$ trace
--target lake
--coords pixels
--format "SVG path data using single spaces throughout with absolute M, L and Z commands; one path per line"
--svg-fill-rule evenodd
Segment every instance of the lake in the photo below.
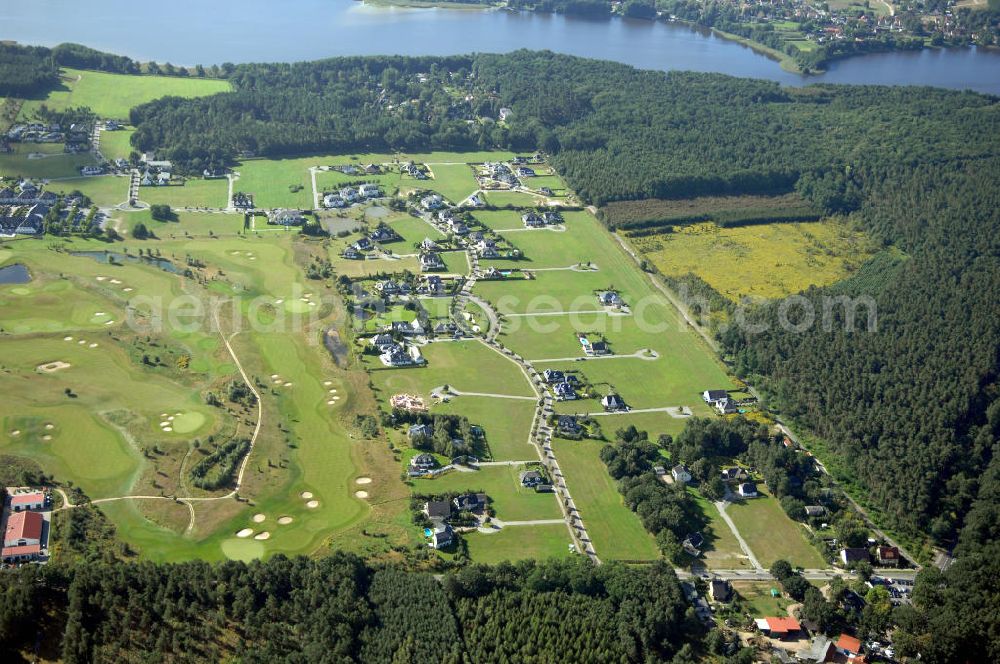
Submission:
M 919 84 L 1000 94 L 1000 52 L 974 48 L 869 55 L 834 63 L 825 75 L 807 77 L 783 71 L 776 62 L 741 45 L 687 26 L 630 19 L 595 20 L 554 15 L 487 10 L 462 10 L 373 7 L 351 0 L 175 0 L 167 5 L 126 0 L 34 0 L 30 2 L 6 2 L 0 10 L 0 38 L 31 44 L 53 45 L 72 41 L 138 59 L 186 65 L 257 61 L 297 61 L 344 55 L 402 54 L 407 55 L 440 55 L 477 52 L 506 52 L 520 48 L 541 49 L 626 63 L 645 69 L 706 71 L 775 80 L 788 86 L 819 82 L 862 84 Z

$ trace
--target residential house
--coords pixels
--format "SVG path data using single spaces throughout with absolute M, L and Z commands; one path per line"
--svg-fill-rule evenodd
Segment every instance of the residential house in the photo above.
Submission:
M 713 601 L 725 603 L 731 601 L 735 594 L 731 583 L 726 579 L 712 578 L 709 583 L 709 595 Z
M 661 479 L 665 477 L 667 472 L 664 466 L 660 465 L 655 465 L 652 469 L 654 473 L 657 477 Z
M 436 210 L 441 208 L 444 204 L 443 198 L 437 194 L 433 194 L 425 197 L 420 200 L 421 207 L 426 210 Z
M 359 195 L 363 198 L 376 198 L 380 196 L 382 192 L 377 184 L 368 183 L 360 185 L 359 189 Z
M 359 200 L 360 196 L 358 191 L 352 187 L 344 187 L 339 192 L 340 197 L 349 204 L 355 202 Z
M 355 260 L 362 259 L 363 255 L 353 246 L 349 246 L 342 252 L 341 256 L 346 259 Z
M 744 478 L 748 475 L 742 468 L 736 467 L 729 468 L 721 469 L 721 479 L 724 481 L 730 481 L 739 480 Z
M 804 507 L 805 513 L 807 517 L 820 517 L 826 515 L 826 508 L 822 506 L 817 506 L 813 505 Z
M 802 632 L 802 628 L 799 622 L 795 618 L 789 617 L 768 617 L 755 620 L 756 625 L 760 631 L 766 635 L 776 639 L 794 639 L 799 637 Z
M 323 199 L 323 206 L 329 208 L 343 208 L 348 204 L 338 193 L 331 193 L 325 195 Z
M 604 355 L 610 354 L 610 348 L 606 341 L 602 340 L 596 341 L 590 341 L 586 336 L 580 336 L 579 339 L 584 353 L 589 356 Z
M 446 524 L 438 524 L 433 530 L 431 538 L 430 546 L 435 549 L 441 549 L 446 548 L 454 542 L 454 532 L 450 525 Z
M 542 213 L 543 221 L 547 224 L 556 224 L 562 222 L 563 218 L 561 213 L 557 211 L 547 211 Z
M 834 661 L 836 654 L 836 648 L 833 642 L 827 636 L 819 635 L 814 638 L 808 649 L 799 651 L 796 655 L 797 660 L 803 662 L 812 662 L 821 663 Z
M 435 251 L 439 249 L 440 245 L 436 242 L 429 238 L 425 238 L 421 243 L 420 248 L 426 251 Z
M 398 234 L 389 227 L 384 225 L 380 225 L 367 236 L 374 242 L 383 243 L 388 243 L 400 239 Z
M 522 178 L 527 177 L 535 177 L 536 174 L 534 170 L 526 166 L 522 166 L 515 169 L 515 175 Z
M 744 482 L 739 484 L 737 490 L 737 494 L 742 498 L 748 499 L 757 497 L 758 495 L 757 489 L 754 483 L 750 482 Z
M 505 278 L 505 276 L 503 272 L 494 266 L 490 266 L 483 274 L 482 279 L 485 280 L 501 280 Z
M 620 308 L 623 304 L 623 300 L 617 292 L 613 291 L 605 291 L 598 294 L 598 300 L 602 306 Z
M 539 189 L 540 193 L 546 196 L 553 196 L 554 194 L 553 190 L 550 187 L 544 186 Z
M 481 208 L 486 206 L 486 202 L 477 194 L 472 194 L 474 195 L 470 196 L 467 202 L 469 206 L 476 208 Z
M 627 406 L 621 397 L 614 393 L 610 393 L 601 399 L 602 406 L 606 412 L 613 412 L 627 410 Z
M 416 470 L 427 471 L 437 467 L 438 463 L 433 455 L 426 453 L 421 453 L 413 457 L 410 462 L 410 467 Z M 421 424 L 411 426 L 409 430 L 410 441 L 423 437 L 429 437 L 433 436 L 433 429 L 432 425 Z
M 459 219 L 451 216 L 446 222 L 451 233 L 461 236 L 469 233 L 469 229 L 467 225 Z
M 861 562 L 869 562 L 870 558 L 868 549 L 863 547 L 848 547 L 841 549 L 839 557 L 842 563 L 846 566 Z
M 528 212 L 522 215 L 522 221 L 525 227 L 530 228 L 535 228 L 542 227 L 546 224 L 544 218 L 540 214 L 533 212 Z
M 421 253 L 419 260 L 421 268 L 421 270 L 425 272 L 430 271 L 442 270 L 446 267 L 438 253 L 434 252 Z
M 433 296 L 439 296 L 445 294 L 445 289 L 443 280 L 438 275 L 427 275 L 424 280 L 424 293 Z
M 557 421 L 557 430 L 561 433 L 573 435 L 581 434 L 582 428 L 575 416 L 569 415 L 559 415 Z
M 382 352 L 384 352 L 397 344 L 390 334 L 381 333 L 376 335 L 371 338 L 370 342 L 372 346 Z
M 562 401 L 577 399 L 577 395 L 572 385 L 566 382 L 565 382 L 555 384 L 553 389 L 557 400 Z
M 453 503 L 456 509 L 461 512 L 479 512 L 483 511 L 487 508 L 489 500 L 487 494 L 483 493 L 478 493 L 474 494 L 463 494 L 453 499 Z
M 374 246 L 370 239 L 366 237 L 361 237 L 352 245 L 356 250 L 361 251 L 368 251 L 373 250 Z
M 282 209 L 277 209 L 268 214 L 268 225 L 279 225 L 287 227 L 294 226 L 300 226 L 305 223 L 305 218 L 300 211 L 296 210 Z
M 901 561 L 901 557 L 899 549 L 893 546 L 878 546 L 876 552 L 876 559 L 880 567 L 898 567 Z
M 493 240 L 483 239 L 475 246 L 481 258 L 487 259 L 492 258 L 497 258 L 499 255 L 496 244 Z
M 727 390 L 718 389 L 714 390 L 707 390 L 703 392 L 702 397 L 705 402 L 711 405 L 724 398 L 728 398 L 728 394 Z
M 232 203 L 235 208 L 240 209 L 253 209 L 255 206 L 253 200 L 253 195 L 240 192 L 234 194 Z
M 417 335 L 423 335 L 426 331 L 423 325 L 419 319 L 415 319 L 410 321 L 408 334 Z
M 522 486 L 529 487 L 534 487 L 545 483 L 545 479 L 541 472 L 534 470 L 523 470 L 519 475 L 519 479 Z
M 566 376 L 563 371 L 547 369 L 543 371 L 542 375 L 545 382 L 551 384 L 566 382 Z
M 368 164 L 363 167 L 363 172 L 368 175 L 374 175 L 381 174 L 382 171 L 381 166 L 374 164 Z M 371 186 L 377 186 L 376 184 Z
M 393 280 L 381 280 L 375 283 L 375 290 L 384 296 L 389 296 L 397 294 L 399 291 L 399 285 Z
M 380 355 L 380 359 L 385 366 L 396 367 L 411 366 L 423 363 L 423 358 L 421 357 L 419 349 L 415 346 L 410 346 L 407 350 L 400 346 L 396 346 L 388 350 Z
M 696 556 L 700 555 L 700 548 L 704 543 L 704 536 L 699 532 L 689 533 L 682 543 L 682 547 L 691 555 Z
M 835 645 L 838 653 L 852 659 L 861 654 L 861 642 L 857 637 L 841 633 Z
M 452 511 L 450 502 L 446 500 L 432 500 L 425 503 L 423 511 L 426 516 L 432 520 L 443 520 L 448 519 L 451 515 Z
M 674 481 L 676 482 L 685 484 L 691 481 L 692 477 L 688 469 L 683 465 L 676 465 L 671 470 L 671 475 Z
M 725 415 L 737 413 L 738 409 L 735 403 L 732 399 L 725 397 L 715 402 L 714 407 L 720 414 Z
M 91 176 L 100 175 L 103 171 L 103 167 L 96 165 L 89 165 L 81 168 L 82 175 L 87 176 Z

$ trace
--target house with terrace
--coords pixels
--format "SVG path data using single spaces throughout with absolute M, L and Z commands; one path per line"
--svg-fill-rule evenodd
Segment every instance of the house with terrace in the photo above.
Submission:
M 421 271 L 424 272 L 444 270 L 446 267 L 440 256 L 437 252 L 427 252 L 425 253 L 421 253 L 419 259 Z
M 437 210 L 444 206 L 444 201 L 441 195 L 436 194 L 432 194 L 422 198 L 420 201 L 420 205 L 423 209 L 428 211 Z
M 591 340 L 585 335 L 577 335 L 585 356 L 598 356 L 612 354 L 608 343 L 604 340 Z

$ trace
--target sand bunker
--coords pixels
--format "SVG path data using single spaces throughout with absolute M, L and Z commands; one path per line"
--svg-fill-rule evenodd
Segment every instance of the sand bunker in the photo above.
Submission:
M 271 374 L 270 378 L 275 379 L 279 377 L 279 374 Z
M 19 436 L 21 432 L 20 430 L 15 429 L 10 432 L 10 435 L 14 437 Z
M 97 276 L 96 279 L 98 281 L 104 281 L 108 278 L 105 276 Z
M 319 506 L 319 501 L 315 500 L 311 500 L 306 503 L 307 508 L 313 509 Z
M 159 423 L 161 427 L 166 427 L 170 426 L 170 423 L 167 421 L 164 421 Z
M 91 343 L 90 345 L 89 343 L 89 348 L 94 348 L 98 347 L 98 344 L 96 343 Z
M 236 536 L 240 538 L 246 538 L 253 534 L 253 529 L 249 528 L 244 528 L 236 533 Z
M 55 425 L 51 423 L 46 423 L 45 425 L 45 429 L 47 430 L 51 430 L 55 428 Z
M 275 304 L 281 304 L 285 301 L 282 299 L 277 299 L 276 301 L 275 299 Z
M 100 316 L 105 316 L 108 314 L 105 312 L 99 311 L 94 314 L 95 317 Z
M 72 341 L 73 339 L 73 337 L 71 336 L 66 336 L 65 338 L 64 336 L 64 341 Z
M 290 387 L 294 384 L 291 382 L 285 382 L 284 385 L 284 387 Z
M 306 499 L 310 499 L 314 496 L 311 492 L 307 491 L 303 491 L 300 495 L 301 498 Z
M 82 345 L 86 344 L 86 341 L 84 340 L 79 340 L 78 343 L 78 345 Z
M 287 525 L 293 523 L 293 518 L 289 516 L 282 516 L 277 519 L 277 523 L 281 525 Z
M 133 290 L 133 288 L 129 287 L 127 287 L 122 290 L 125 292 L 132 292 Z
M 355 497 L 363 499 L 367 499 L 369 495 L 367 491 L 361 490 L 359 490 L 355 492 Z
M 51 373 L 71 367 L 69 363 L 58 361 L 54 361 L 37 366 L 37 370 L 46 373 Z
M 47 434 L 42 436 L 42 440 L 45 441 L 50 441 L 52 440 L 52 436 Z
M 122 283 L 120 280 L 116 279 L 111 279 L 110 282 L 112 284 L 118 285 Z
M 270 533 L 266 531 L 264 531 L 254 536 L 255 541 L 256 540 L 266 540 L 270 538 Z
M 324 381 L 323 384 L 324 386 L 328 386 L 332 385 L 332 381 L 326 380 L 328 381 Z
M 260 513 L 253 515 L 252 520 L 256 523 L 260 523 L 266 520 L 266 515 Z
M 372 478 L 363 476 L 356 478 L 355 483 L 361 485 L 372 484 Z
M 163 427 L 162 431 L 164 432 L 168 432 L 168 433 L 173 431 L 173 428 L 169 426 L 165 427 Z
M 336 404 L 336 400 L 331 400 L 333 399 L 327 401 L 328 406 L 329 405 L 334 405 Z

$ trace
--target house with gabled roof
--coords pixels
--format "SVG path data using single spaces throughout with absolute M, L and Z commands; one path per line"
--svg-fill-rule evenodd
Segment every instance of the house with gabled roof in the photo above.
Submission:
M 601 404 L 606 412 L 611 412 L 627 410 L 627 406 L 622 398 L 618 394 L 610 393 L 601 399 Z

